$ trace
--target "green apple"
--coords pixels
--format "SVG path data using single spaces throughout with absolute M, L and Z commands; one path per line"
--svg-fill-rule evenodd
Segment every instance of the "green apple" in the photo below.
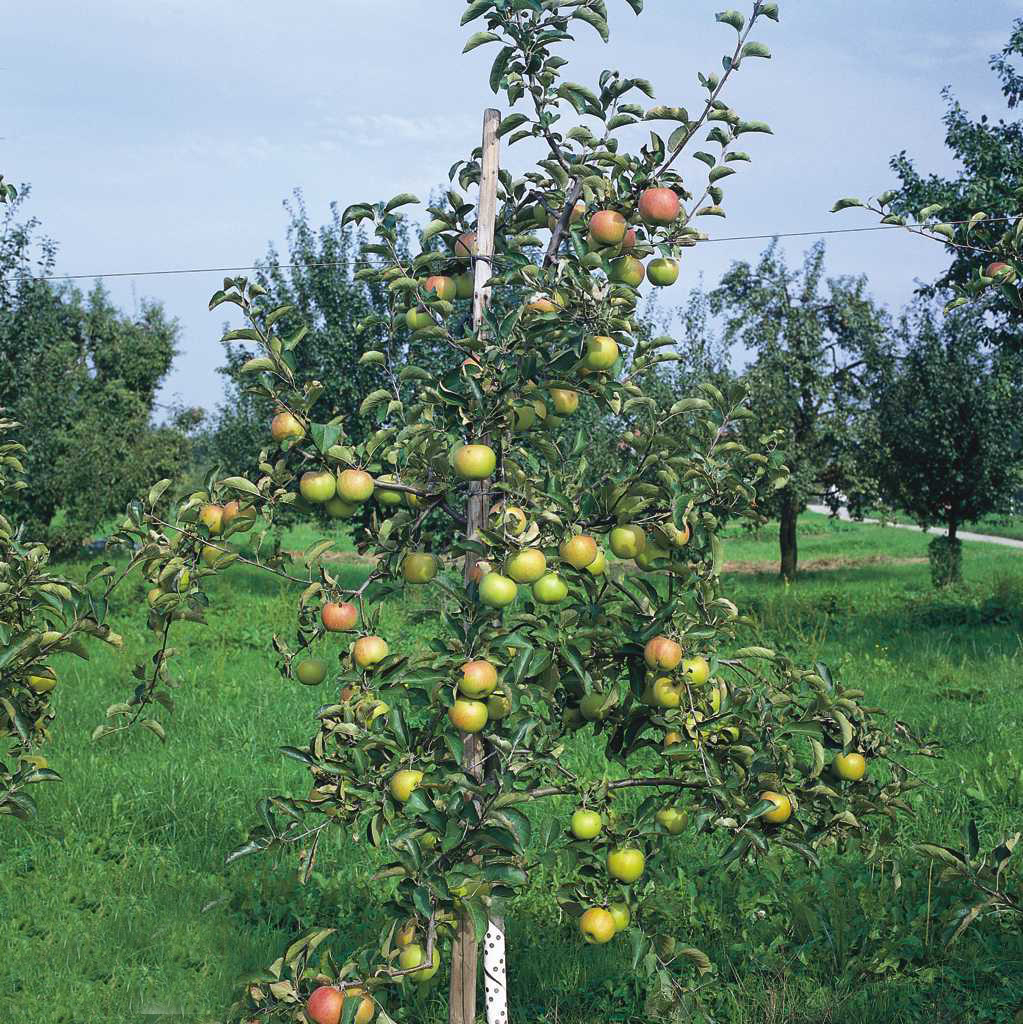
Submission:
M 425 951 L 418 943 L 412 943 L 402 949 L 399 955 L 399 968 L 412 972 L 406 976 L 413 982 L 419 984 L 429 981 L 437 974 L 440 964 L 440 955 L 438 949 L 434 947 L 430 966 L 421 967 L 426 961 Z
M 547 559 L 540 548 L 531 547 L 520 550 L 510 557 L 505 564 L 505 571 L 510 578 L 517 583 L 526 584 L 534 584 L 543 577 L 547 570 Z
M 582 365 L 586 370 L 601 371 L 610 369 L 618 359 L 619 351 L 618 345 L 612 338 L 605 336 L 592 336 L 587 339 L 585 352 L 582 359 Z
M 651 261 L 648 265 L 646 271 L 647 277 L 651 284 L 658 287 L 666 287 L 672 285 L 677 281 L 679 274 L 679 265 L 677 261 L 665 258 L 659 258 Z
M 457 448 L 453 455 L 453 466 L 456 474 L 460 479 L 473 481 L 487 479 L 494 473 L 496 466 L 496 454 L 490 446 L 482 444 L 466 444 Z
M 628 905 L 624 903 L 618 902 L 610 905 L 609 911 L 615 923 L 615 930 L 616 934 L 628 928 L 631 921 L 631 914 Z
M 610 875 L 614 878 L 627 884 L 635 883 L 643 874 L 645 869 L 645 858 L 643 853 L 637 848 L 624 847 L 611 851 L 607 858 L 607 868 Z
M 613 553 L 620 558 L 634 558 L 643 551 L 646 543 L 646 535 L 640 527 L 633 525 L 617 526 L 611 530 L 609 541 Z
M 491 663 L 485 660 L 476 660 L 465 663 L 462 667 L 462 677 L 458 685 L 459 691 L 463 696 L 473 699 L 478 699 L 489 696 L 496 689 L 498 678 L 496 667 Z
M 692 685 L 702 686 L 707 682 L 710 676 L 710 665 L 706 658 L 699 655 L 682 660 L 681 667 L 686 681 Z
M 532 591 L 534 598 L 538 603 L 550 605 L 559 603 L 568 596 L 568 586 L 562 577 L 555 573 L 549 573 L 533 584 Z
M 517 586 L 514 580 L 496 572 L 492 571 L 485 574 L 479 582 L 479 595 L 481 603 L 493 608 L 504 608 L 515 601 L 517 594 Z
M 591 840 L 599 834 L 603 826 L 602 816 L 598 812 L 580 808 L 573 813 L 571 818 L 570 827 L 573 836 L 580 840 Z
M 389 790 L 393 798 L 400 803 L 406 803 L 414 791 L 419 788 L 423 778 L 423 772 L 416 770 L 401 770 L 393 775 L 389 784 Z
M 655 815 L 656 821 L 671 835 L 678 835 L 685 829 L 688 822 L 688 815 L 686 811 L 675 807 L 669 807 L 658 810 Z
M 296 674 L 300 682 L 308 686 L 315 686 L 323 682 L 327 675 L 328 667 L 326 662 L 318 658 L 308 658 L 299 663 L 296 670 Z

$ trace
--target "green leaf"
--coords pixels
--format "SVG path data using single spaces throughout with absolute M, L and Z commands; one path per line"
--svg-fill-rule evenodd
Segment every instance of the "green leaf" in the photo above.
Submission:
M 767 123 L 760 121 L 740 121 L 733 130 L 736 136 L 748 133 L 758 133 L 773 134 L 772 130 Z
M 609 30 L 607 20 L 594 10 L 587 8 L 578 8 L 571 17 L 584 21 L 594 27 L 605 43 L 609 42 Z
M 383 403 L 389 401 L 392 396 L 390 392 L 385 389 L 377 389 L 365 397 L 359 408 L 359 414 L 364 415 Z
M 355 203 L 346 208 L 342 216 L 342 227 L 353 221 L 358 222 L 365 219 L 369 219 L 375 217 L 375 211 L 372 205 L 364 203 Z
M 386 364 L 386 357 L 383 352 L 375 350 L 368 350 L 360 357 L 358 365 L 381 364 Z
M 743 14 L 738 11 L 733 9 L 729 9 L 716 14 L 716 21 L 727 24 L 734 28 L 737 32 L 741 32 L 745 25 L 745 18 Z
M 244 477 L 236 476 L 222 479 L 220 482 L 221 486 L 228 487 L 256 497 L 260 497 L 261 493 L 256 486 Z
M 435 219 L 430 222 L 423 231 L 420 237 L 421 244 L 424 244 L 432 238 L 451 227 L 449 223 L 443 220 Z
M 515 52 L 515 48 L 511 46 L 505 46 L 499 53 L 492 66 L 489 79 L 489 83 L 492 90 L 495 94 L 499 91 L 504 73 L 511 58 Z
M 710 171 L 708 179 L 711 183 L 713 183 L 723 178 L 736 173 L 735 169 L 727 166 L 717 166 Z
M 835 203 L 830 212 L 835 213 L 848 208 L 859 207 L 864 207 L 865 205 L 862 200 L 850 197 L 840 199 Z
M 749 41 L 742 47 L 741 54 L 742 57 L 756 57 L 770 59 L 772 55 L 770 50 L 763 42 Z
M 777 2 L 766 2 L 761 5 L 760 12 L 763 16 L 767 17 L 776 22 L 780 21 L 779 12 L 779 6 Z
M 166 742 L 166 736 L 164 728 L 158 721 L 151 719 L 145 719 L 140 722 L 141 726 L 152 732 L 162 741 Z
M 686 958 L 694 964 L 699 975 L 702 976 L 713 970 L 713 965 L 707 954 L 695 947 L 689 946 L 685 946 L 676 948 L 675 955 Z
M 390 212 L 399 207 L 411 204 L 419 204 L 420 200 L 414 194 L 408 193 L 401 193 L 390 200 L 385 207 L 385 212 Z
M 491 42 L 500 41 L 501 37 L 496 33 L 489 31 L 480 31 L 471 36 L 466 43 L 463 49 L 463 54 L 467 53 L 476 48 Z
M 474 0 L 469 6 L 463 14 L 460 23 L 463 26 L 474 20 L 495 5 L 496 0 Z
M 643 8 L 644 0 L 625 0 L 637 15 L 642 14 Z
M 526 115 L 519 113 L 513 113 L 504 118 L 497 133 L 499 137 L 503 137 L 529 121 Z

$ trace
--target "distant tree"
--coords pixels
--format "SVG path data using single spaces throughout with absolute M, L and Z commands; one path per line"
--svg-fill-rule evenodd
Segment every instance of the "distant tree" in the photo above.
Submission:
M 153 427 L 157 392 L 174 359 L 178 328 L 157 303 L 144 303 L 134 318 L 119 311 L 98 284 L 88 296 L 73 288 L 42 279 L 54 268 L 56 247 L 50 240 L 37 238 L 37 220 L 18 221 L 18 212 L 28 193 L 27 187 L 6 209 L 0 232 L 0 403 L 23 427 L 23 436 L 30 441 L 26 464 L 29 485 L 17 493 L 13 510 L 35 536 L 46 539 L 53 550 L 74 550 L 105 518 L 120 511 L 156 475 L 176 474 L 190 458 L 187 437 L 177 429 Z
M 773 242 L 755 264 L 735 263 L 709 296 L 711 312 L 724 317 L 724 340 L 744 346 L 752 359 L 745 373 L 753 397 L 753 417 L 746 425 L 754 439 L 781 429 L 780 448 L 790 472 L 787 485 L 765 496 L 764 512 L 779 520 L 780 572 L 787 579 L 795 578 L 798 563 L 797 518 L 812 498 L 820 496 L 834 507 L 846 502 L 856 510 L 876 500 L 876 487 L 857 455 L 874 374 L 882 372 L 892 345 L 887 315 L 869 297 L 865 278 L 825 278 L 825 246 L 818 244 L 807 253 L 801 270 L 790 270 Z
M 941 524 L 948 532 L 931 543 L 932 575 L 937 585 L 960 580 L 961 544 L 956 535 L 961 525 L 1009 508 L 1023 478 L 1018 470 L 1023 412 L 1022 359 L 992 344 L 990 332 L 981 312 L 970 306 L 943 316 L 934 302 L 920 301 L 901 318 L 898 331 L 901 355 L 890 383 L 875 396 L 874 407 L 880 445 L 876 453 L 876 472 L 885 497 L 925 528 Z

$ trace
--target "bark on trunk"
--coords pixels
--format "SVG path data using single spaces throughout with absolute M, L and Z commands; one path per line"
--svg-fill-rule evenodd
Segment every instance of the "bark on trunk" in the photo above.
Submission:
M 794 580 L 797 570 L 798 553 L 797 542 L 797 528 L 798 510 L 795 502 L 790 499 L 785 499 L 782 505 L 779 522 L 780 574 L 785 580 Z

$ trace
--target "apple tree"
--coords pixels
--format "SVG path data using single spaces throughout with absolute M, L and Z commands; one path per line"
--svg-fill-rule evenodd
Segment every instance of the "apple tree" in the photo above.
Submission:
M 465 49 L 497 45 L 490 86 L 507 98 L 510 113 L 487 112 L 483 146 L 452 167 L 450 190 L 429 208 L 422 252 L 403 255 L 398 244 L 414 195 L 352 205 L 342 218 L 368 232 L 364 278 L 387 288 L 389 308 L 365 318 L 361 330 L 402 339 L 402 358 L 371 349 L 361 357 L 379 376 L 359 410 L 374 429 L 355 441 L 343 420 L 317 416 L 323 385 L 296 372 L 304 328 L 280 328 L 292 312 L 247 278 L 226 278 L 210 307 L 235 305 L 243 322 L 225 336 L 254 348 L 243 370 L 251 393 L 275 408 L 256 476 L 211 476 L 203 489 L 174 502 L 165 481 L 132 510 L 123 533 L 154 580 L 150 621 L 161 646 L 144 666 L 128 720 L 167 695 L 171 625 L 208 614 L 207 580 L 242 559 L 296 585 L 297 628 L 272 641 L 281 673 L 323 693 L 308 741 L 283 751 L 309 772 L 307 793 L 266 798 L 247 842 L 228 858 L 297 846 L 311 865 L 327 828 L 378 850 L 384 925 L 379 942 L 357 950 L 328 926 L 301 937 L 246 988 L 236 1018 L 338 1024 L 379 1019 L 440 972 L 449 977 L 449 1020 L 475 1021 L 478 949 L 483 942 L 487 1020 L 507 1021 L 502 922 L 538 864 L 560 865 L 561 886 L 552 895 L 581 943 L 628 942 L 634 963 L 652 977 L 651 1013 L 711 964 L 664 916 L 656 893 L 672 879 L 671 845 L 687 829 L 719 839 L 722 865 L 747 865 L 775 851 L 817 865 L 821 850 L 853 840 L 902 811 L 915 784 L 898 753 L 907 740 L 822 665 L 804 667 L 766 646 L 721 585 L 722 530 L 730 521 L 761 519 L 759 493 L 788 479 L 782 454 L 753 430 L 743 388 L 705 383 L 686 399 L 660 404 L 636 382 L 674 356 L 669 338 L 641 339 L 635 329 L 640 287 L 672 284 L 704 218 L 723 216 L 724 181 L 751 159 L 737 144 L 769 126 L 740 117 L 721 97 L 730 77 L 771 52 L 752 32 L 778 17 L 778 4 L 755 0 L 748 14 L 723 10 L 716 18 L 733 43 L 718 70 L 698 75 L 702 96 L 696 110 L 653 104 L 650 82 L 607 70 L 592 87 L 566 80 L 559 48 L 577 27 L 609 35 L 604 0 L 472 0 L 461 20 L 475 29 Z M 356 539 L 375 564 L 359 587 L 345 587 L 325 556 L 329 537 L 305 551 L 304 566 L 260 553 L 259 536 L 285 508 L 367 521 Z M 630 423 L 627 460 L 595 486 L 586 474 L 587 432 L 563 429 L 587 406 Z M 381 608 L 414 590 L 428 641 L 415 647 L 382 629 Z M 602 749 L 607 766 L 598 779 L 568 769 L 563 752 L 576 733 Z M 537 166 L 517 175 L 497 164 L 499 142 L 539 141 L 547 150 Z M 416 363 L 418 346 L 448 348 L 455 368 L 439 375 Z M 569 809 L 553 827 L 540 827 L 537 802 L 560 798 Z M 624 142 L 664 122 L 634 153 Z M 697 173 L 678 162 L 694 143 Z M 472 323 L 458 315 L 472 297 Z

